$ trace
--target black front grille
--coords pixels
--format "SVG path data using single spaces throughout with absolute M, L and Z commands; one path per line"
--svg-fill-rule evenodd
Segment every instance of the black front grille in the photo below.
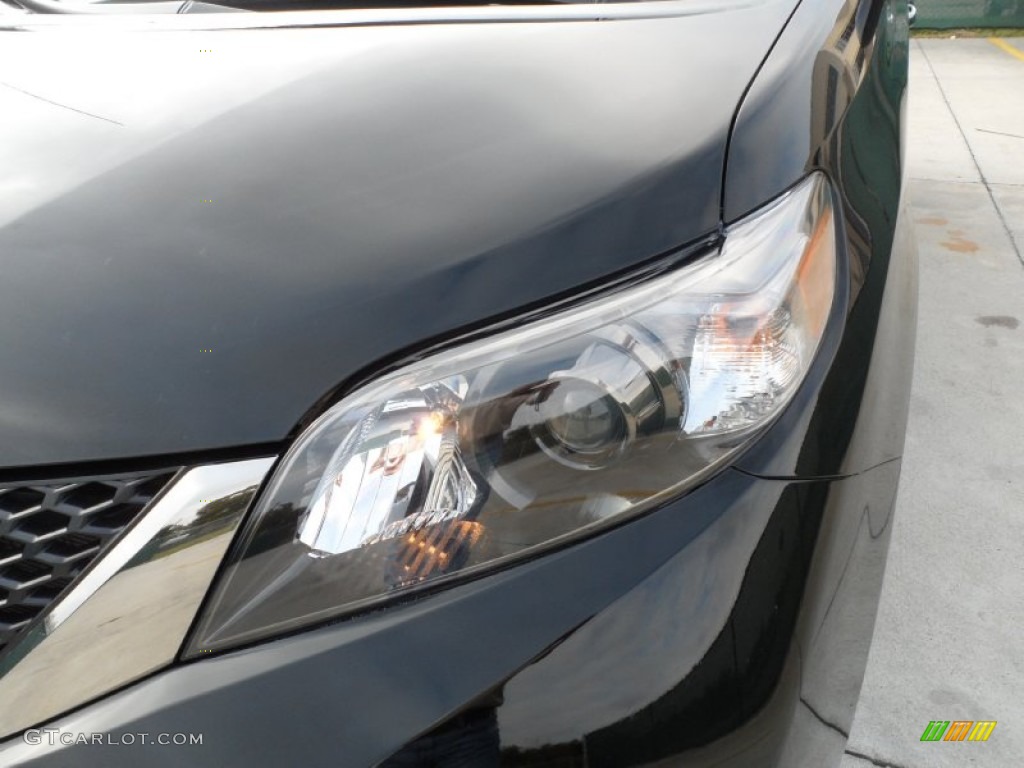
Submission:
M 0 652 L 14 641 L 22 630 L 73 584 L 77 576 L 131 523 L 174 476 L 175 469 L 155 472 L 37 482 L 0 484 Z

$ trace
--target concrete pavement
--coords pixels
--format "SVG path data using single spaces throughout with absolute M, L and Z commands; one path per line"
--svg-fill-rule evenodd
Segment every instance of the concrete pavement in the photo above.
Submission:
M 920 249 L 920 302 L 916 364 L 905 458 L 887 573 L 868 671 L 842 767 L 943 768 L 952 767 L 1016 768 L 1024 764 L 1024 255 L 1024 37 L 995 43 L 984 39 L 915 39 L 912 50 L 908 146 L 910 190 Z M 920 742 L 920 738 L 930 720 L 998 720 L 988 743 Z

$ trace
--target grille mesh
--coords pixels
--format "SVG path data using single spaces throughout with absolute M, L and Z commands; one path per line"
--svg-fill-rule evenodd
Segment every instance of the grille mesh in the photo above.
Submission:
M 20 632 L 66 590 L 80 573 L 133 521 L 174 475 L 175 469 L 154 472 L 37 482 L 0 484 L 0 653 L 15 640 Z

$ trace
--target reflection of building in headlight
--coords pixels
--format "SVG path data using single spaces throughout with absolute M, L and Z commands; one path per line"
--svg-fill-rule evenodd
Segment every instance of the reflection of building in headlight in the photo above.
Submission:
M 321 557 L 343 553 L 379 541 L 397 537 L 413 528 L 466 514 L 477 497 L 477 489 L 463 463 L 457 440 L 457 424 L 450 414 L 433 408 L 437 399 L 432 392 L 405 395 L 384 404 L 363 419 L 355 439 L 339 448 L 332 467 L 324 476 L 300 525 L 298 539 L 309 547 L 313 556 Z

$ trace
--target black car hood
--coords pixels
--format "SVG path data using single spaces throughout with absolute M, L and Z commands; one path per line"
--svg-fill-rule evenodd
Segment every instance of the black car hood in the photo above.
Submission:
M 729 123 L 743 92 L 795 2 L 710 3 L 684 1 L 610 9 L 605 20 L 586 20 L 579 6 L 559 11 L 580 19 L 556 21 L 552 9 L 474 9 L 503 22 L 366 24 L 367 15 L 321 14 L 330 24 L 267 29 L 297 15 L 229 14 L 257 28 L 214 29 L 213 15 L 167 18 L 182 29 L 147 20 L 115 25 L 110 19 L 20 18 L 0 38 L 0 468 L 158 455 L 281 441 L 325 394 L 388 355 L 614 273 L 716 230 L 719 220 L 722 170 Z

